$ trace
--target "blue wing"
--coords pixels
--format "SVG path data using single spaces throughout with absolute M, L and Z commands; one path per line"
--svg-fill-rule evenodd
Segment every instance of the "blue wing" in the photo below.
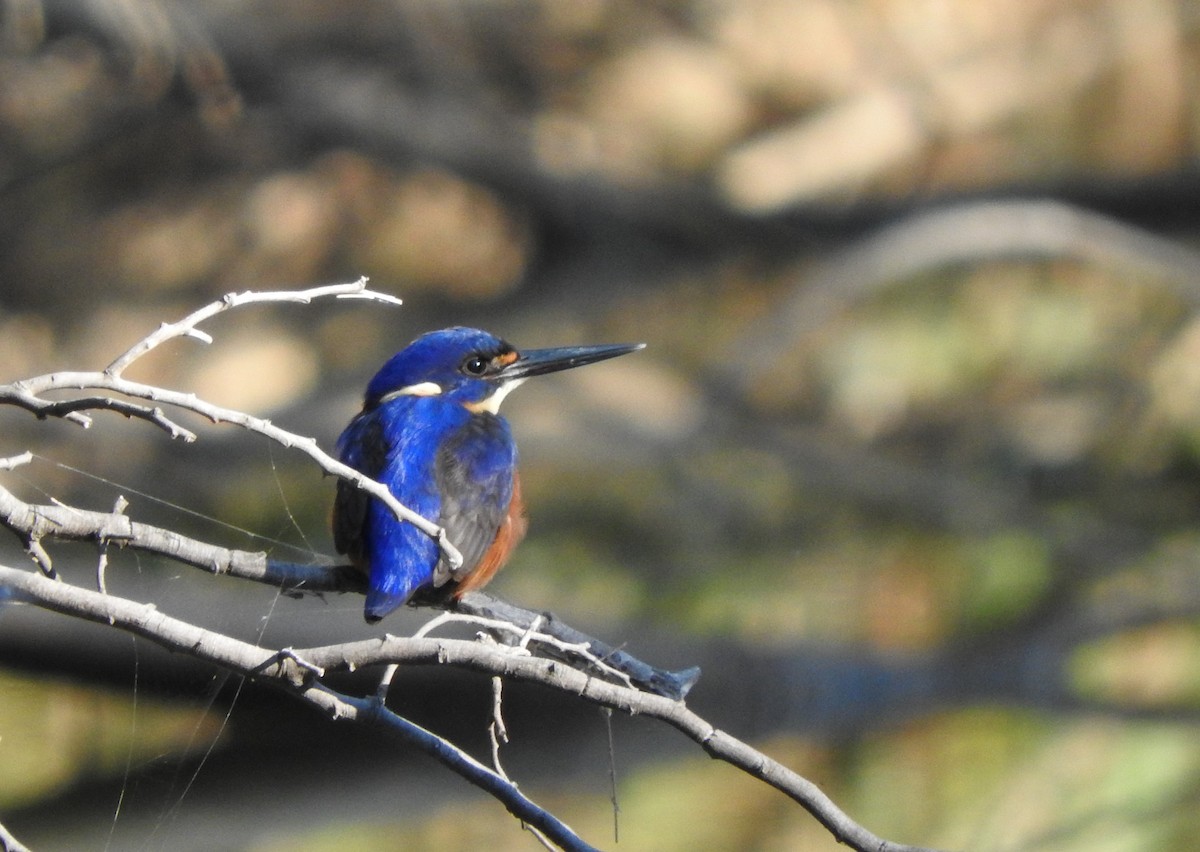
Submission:
M 365 619 L 373 623 L 403 604 L 421 586 L 431 582 L 439 551 L 435 542 L 411 524 L 399 522 L 388 507 L 344 479 L 338 483 L 333 515 L 334 546 L 368 576 L 368 592 L 365 607 Z M 411 428 L 415 421 L 409 400 L 398 400 L 358 415 L 338 439 L 339 456 L 346 464 L 386 485 L 402 504 L 431 520 L 437 519 L 440 507 L 433 472 L 437 441 L 430 442 L 427 430 Z

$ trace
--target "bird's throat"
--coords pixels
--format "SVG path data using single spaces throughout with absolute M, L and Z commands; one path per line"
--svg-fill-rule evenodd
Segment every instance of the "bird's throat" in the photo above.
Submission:
M 475 414 L 487 413 L 498 415 L 501 403 L 511 391 L 523 383 L 524 379 L 513 379 L 498 386 L 492 394 L 479 401 L 464 403 L 465 408 Z

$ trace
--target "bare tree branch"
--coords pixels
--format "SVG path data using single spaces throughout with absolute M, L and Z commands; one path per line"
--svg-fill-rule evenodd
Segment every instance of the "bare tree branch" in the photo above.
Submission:
M 312 300 L 328 296 L 339 298 L 356 298 L 398 306 L 402 304 L 401 300 L 390 295 L 367 289 L 368 278 L 363 277 L 350 284 L 327 285 L 300 291 L 278 291 L 230 293 L 174 323 L 163 323 L 158 330 L 145 337 L 107 366 L 103 372 L 115 378 L 135 361 L 166 341 L 183 336 L 190 337 L 204 343 L 212 343 L 212 337 L 197 328 L 200 323 L 222 312 L 246 304 L 278 302 L 309 304 Z
M 797 280 L 791 296 L 764 322 L 755 325 L 753 333 L 732 345 L 722 368 L 722 377 L 736 382 L 736 387 L 748 387 L 774 360 L 770 355 L 787 349 L 827 324 L 839 313 L 932 270 L 959 263 L 980 263 L 989 259 L 1076 259 L 1082 262 L 1131 269 L 1157 277 L 1182 300 L 1194 306 L 1200 299 L 1200 252 L 1117 219 L 1066 203 L 1043 198 L 965 202 L 911 215 L 860 240 L 814 266 Z
M 370 728 L 377 728 L 423 751 L 502 802 L 513 815 L 564 850 L 592 850 L 596 849 L 580 838 L 565 824 L 521 794 L 513 783 L 476 760 L 451 743 L 389 710 L 379 700 L 348 696 L 326 689 L 321 694 L 305 697 L 313 703 L 323 707 L 336 719 L 358 721 Z M 319 695 L 324 695 L 326 699 L 323 703 Z
M 834 835 L 837 840 L 857 850 L 881 852 L 920 852 L 921 848 L 882 840 L 855 822 L 812 782 L 690 711 L 683 702 L 590 677 L 584 673 L 542 658 L 521 654 L 495 646 L 461 640 L 414 640 L 388 636 L 383 639 L 296 650 L 299 656 L 330 671 L 349 670 L 382 663 L 451 664 L 487 674 L 542 684 L 583 698 L 609 708 L 666 722 L 702 746 L 710 756 L 728 763 L 784 793 L 801 805 Z
M 179 652 L 288 691 L 321 710 L 335 721 L 358 721 L 366 726 L 381 729 L 430 755 L 502 802 L 514 816 L 537 827 L 564 850 L 593 849 L 559 820 L 525 796 L 512 784 L 452 744 L 390 711 L 378 700 L 347 697 L 314 680 L 310 669 L 295 659 L 302 654 L 267 649 L 176 619 L 159 612 L 155 606 L 87 590 L 50 579 L 35 573 L 0 565 L 0 588 L 6 589 L 10 600 L 33 604 L 49 610 L 112 626 Z
M 314 438 L 299 435 L 274 425 L 271 421 L 204 401 L 193 394 L 122 379 L 121 372 L 136 359 L 172 337 L 189 336 L 204 340 L 212 339 L 195 327 L 199 322 L 234 306 L 263 302 L 307 302 L 319 297 L 358 298 L 397 304 L 395 297 L 366 289 L 366 278 L 350 284 L 330 285 L 303 291 L 252 292 L 232 293 L 176 323 L 161 326 L 100 372 L 64 371 L 30 378 L 0 386 L 0 404 L 12 404 L 33 412 L 39 417 L 60 417 L 86 427 L 92 422 L 81 411 L 88 408 L 109 409 L 153 423 L 176 437 L 192 440 L 196 436 L 167 419 L 159 407 L 146 407 L 104 397 L 71 398 L 59 400 L 43 399 L 43 393 L 66 390 L 99 390 L 169 406 L 201 415 L 214 423 L 229 423 L 266 437 L 287 448 L 295 448 L 315 461 L 326 472 L 351 482 L 388 506 L 397 516 L 436 540 L 452 567 L 461 566 L 462 556 L 446 535 L 444 529 L 401 504 L 386 486 L 373 480 L 324 452 Z
M 452 665 L 488 674 L 542 684 L 617 710 L 666 722 L 696 742 L 711 756 L 724 761 L 779 790 L 805 808 L 842 843 L 862 852 L 921 852 L 921 848 L 883 840 L 855 822 L 812 782 L 696 715 L 681 702 L 598 679 L 553 660 L 532 656 L 510 647 L 465 640 L 393 637 L 290 651 L 273 650 L 246 643 L 163 614 L 152 605 L 87 590 L 28 571 L 0 565 L 0 585 L 12 600 L 115 627 L 148 639 L 167 648 L 278 687 L 325 711 L 334 720 L 353 721 L 383 729 L 435 757 L 461 776 L 500 799 L 515 816 L 531 824 L 564 849 L 591 849 L 562 823 L 521 794 L 514 785 L 452 745 L 388 710 L 378 699 L 348 697 L 330 689 L 313 677 L 310 665 L 328 671 L 352 671 L 364 666 L 393 664 Z
M 29 852 L 31 851 L 18 840 L 0 823 L 0 852 Z
M 529 631 L 537 623 L 539 632 L 547 634 L 564 643 L 583 645 L 606 665 L 618 671 L 640 688 L 674 700 L 683 700 L 700 677 L 701 671 L 695 666 L 672 672 L 652 666 L 618 648 L 612 647 L 565 624 L 552 613 L 537 613 L 506 602 L 486 592 L 472 590 L 451 604 L 455 611 L 493 618 Z M 539 649 L 554 656 L 554 650 L 539 642 Z
M 169 530 L 133 520 L 122 511 L 97 512 L 60 504 L 29 504 L 0 485 L 0 523 L 14 533 L 40 565 L 51 566 L 51 560 L 42 543 L 43 539 L 94 542 L 104 551 L 109 545 L 156 554 L 211 573 L 259 582 L 279 588 L 285 594 L 296 596 L 306 593 L 365 593 L 365 577 L 350 565 L 333 563 L 292 563 L 269 559 L 266 553 L 231 549 L 200 541 Z M 602 676 L 613 676 L 660 695 L 682 700 L 701 674 L 696 666 L 675 673 L 659 669 L 573 628 L 551 614 L 539 613 L 510 604 L 488 593 L 476 591 L 443 605 L 450 610 L 479 622 L 486 628 L 530 633 L 529 639 L 543 652 Z M 14 467 L 14 459 L 0 459 L 0 469 Z
M 286 563 L 268 560 L 266 553 L 229 549 L 197 540 L 163 528 L 135 521 L 123 513 L 90 511 L 60 504 L 29 504 L 0 485 L 0 523 L 24 541 L 51 538 L 68 541 L 88 541 L 157 554 L 212 573 L 256 581 L 280 587 L 286 593 L 348 591 L 363 592 L 365 588 L 363 578 L 348 565 Z

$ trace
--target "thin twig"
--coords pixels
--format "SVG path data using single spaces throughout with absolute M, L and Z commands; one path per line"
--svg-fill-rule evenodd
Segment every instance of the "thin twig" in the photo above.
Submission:
M 180 337 L 189 337 L 206 344 L 212 343 L 212 336 L 196 328 L 199 324 L 227 310 L 248 304 L 289 302 L 307 304 L 316 299 L 326 297 L 366 299 L 396 306 L 401 305 L 401 300 L 391 295 L 367 289 L 368 278 L 362 277 L 351 283 L 320 286 L 300 291 L 247 291 L 239 293 L 231 292 L 216 301 L 197 310 L 177 322 L 161 324 L 158 329 L 140 340 L 112 362 L 103 371 L 116 379 L 135 361 L 168 340 Z
M 108 562 L 108 548 L 109 538 L 98 538 L 98 546 L 99 554 L 96 573 L 97 590 L 103 594 L 107 592 L 106 585 L 106 573 Z M 123 495 L 117 495 L 111 515 L 122 516 L 129 503 Z
M 489 734 L 493 763 L 493 767 L 497 773 L 507 778 L 507 774 L 504 770 L 500 758 L 500 750 L 502 745 L 509 742 L 508 732 L 503 717 L 503 678 L 494 675 L 491 679 L 492 693 L 492 720 L 489 726 Z
M 599 674 L 623 683 L 634 689 L 636 685 L 630 674 L 612 665 L 591 651 L 591 644 L 597 640 L 589 640 L 569 642 L 549 633 L 540 632 L 537 628 L 550 620 L 547 613 L 536 613 L 530 622 L 517 624 L 500 619 L 454 611 L 443 613 L 425 624 L 414 636 L 420 637 L 429 635 L 435 628 L 450 623 L 462 623 L 474 625 L 497 633 L 510 634 L 517 642 L 503 647 L 515 650 L 527 650 L 532 643 L 556 653 L 558 657 L 580 662 L 595 669 Z
M 601 712 L 604 718 L 607 738 L 609 766 L 610 798 L 613 817 L 613 837 L 614 843 L 619 843 L 620 808 L 619 804 L 615 748 L 612 724 L 612 709 L 607 707 L 602 707 Z
M 535 612 L 506 602 L 486 592 L 472 591 L 445 604 L 458 613 L 493 619 L 500 623 L 527 629 L 536 622 L 541 625 L 541 632 L 552 637 L 564 647 L 584 646 L 593 659 L 627 677 L 640 688 L 676 700 L 683 700 L 702 674 L 697 666 L 673 672 L 654 667 L 621 650 L 583 633 L 562 622 L 552 614 Z

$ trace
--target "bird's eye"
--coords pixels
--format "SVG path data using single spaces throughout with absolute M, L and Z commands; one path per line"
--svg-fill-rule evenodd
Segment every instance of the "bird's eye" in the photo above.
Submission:
M 478 376 L 485 374 L 489 362 L 481 356 L 475 355 L 467 358 L 462 365 L 463 372 L 469 375 Z

